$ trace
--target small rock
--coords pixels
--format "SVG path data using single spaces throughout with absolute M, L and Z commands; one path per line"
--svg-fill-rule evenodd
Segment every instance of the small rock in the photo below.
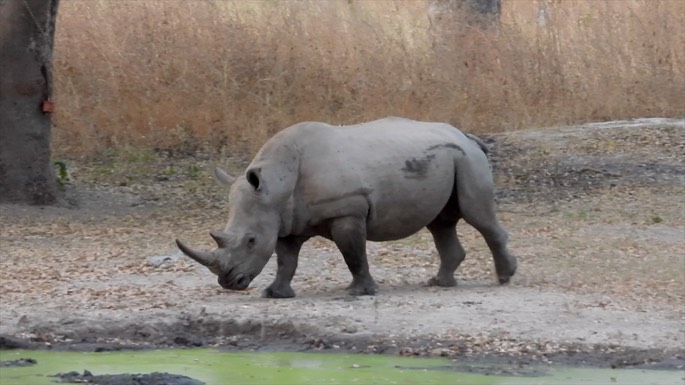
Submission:
M 446 350 L 443 348 L 435 348 L 437 349 L 433 349 L 430 351 L 430 355 L 433 356 L 439 357 L 440 356 L 446 356 L 447 354 Z
M 98 375 L 94 375 L 90 372 L 86 370 L 83 375 L 76 372 L 60 373 L 49 377 L 56 377 L 59 382 L 66 383 L 110 384 L 131 385 L 147 384 L 202 385 L 206 383 L 189 377 L 178 375 L 167 373 L 161 373 L 157 372 L 146 374 L 134 374 Z
M 21 358 L 16 360 L 10 361 L 0 361 L 0 367 L 20 367 L 31 366 L 37 364 L 37 360 L 30 358 Z
M 147 264 L 159 268 L 168 268 L 175 264 L 182 256 L 181 252 L 173 255 L 166 255 L 152 256 L 147 259 Z

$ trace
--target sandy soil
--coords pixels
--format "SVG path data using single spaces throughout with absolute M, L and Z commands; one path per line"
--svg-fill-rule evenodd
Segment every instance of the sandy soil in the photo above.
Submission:
M 368 243 L 372 273 L 381 287 L 378 296 L 350 298 L 343 289 L 351 278 L 340 255 L 330 242 L 316 238 L 305 245 L 293 286 L 298 296 L 290 300 L 260 299 L 260 291 L 274 279 L 275 259 L 245 292 L 221 290 L 210 272 L 179 254 L 172 241 L 177 237 L 207 249 L 213 246 L 207 231 L 224 228 L 226 194 L 208 173 L 215 162 L 236 170 L 245 164 L 246 159 L 217 158 L 205 154 L 183 157 L 154 154 L 125 153 L 95 162 L 69 161 L 68 203 L 61 207 L 0 206 L 0 345 L 57 346 L 61 348 L 108 349 L 121 345 L 188 346 L 215 345 L 240 349 L 318 349 L 448 356 L 464 359 L 504 358 L 521 362 L 548 361 L 620 366 L 657 362 L 668 368 L 685 365 L 685 164 L 685 120 L 646 119 L 506 133 L 483 138 L 492 146 L 492 161 L 498 187 L 499 218 L 511 234 L 510 249 L 520 258 L 520 271 L 509 286 L 497 286 L 492 260 L 481 237 L 466 224 L 460 224 L 460 236 L 469 254 L 457 274 L 460 286 L 448 289 L 423 287 L 423 283 L 436 272 L 438 259 L 427 232 L 394 243 Z

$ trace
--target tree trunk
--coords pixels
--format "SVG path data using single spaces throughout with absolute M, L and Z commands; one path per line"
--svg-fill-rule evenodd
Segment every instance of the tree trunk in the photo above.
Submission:
M 501 0 L 429 0 L 429 19 L 432 24 L 441 23 L 452 23 L 456 22 L 475 27 L 488 27 L 498 24 L 501 16 Z
M 59 0 L 0 0 L 0 202 L 19 202 L 33 204 L 52 204 L 56 202 L 59 194 L 54 170 L 50 160 L 51 98 L 51 65 L 55 22 Z
M 472 12 L 478 16 L 480 22 L 487 23 L 497 22 L 501 14 L 501 0 L 462 0 Z

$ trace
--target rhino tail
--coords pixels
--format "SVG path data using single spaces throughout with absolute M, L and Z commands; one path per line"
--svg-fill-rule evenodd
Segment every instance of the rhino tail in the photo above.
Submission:
M 473 134 L 468 133 L 464 134 L 471 140 L 475 142 L 486 155 L 489 154 L 490 150 L 486 144 L 477 136 Z

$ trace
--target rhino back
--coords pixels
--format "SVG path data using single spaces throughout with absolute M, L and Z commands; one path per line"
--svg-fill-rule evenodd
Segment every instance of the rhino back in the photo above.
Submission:
M 455 128 L 446 124 L 418 122 L 399 118 L 388 118 L 358 125 L 335 127 L 324 124 L 308 131 L 308 135 L 300 142 L 302 146 L 296 193 L 303 216 L 308 218 L 311 223 L 331 215 L 343 215 L 340 210 L 367 210 L 358 214 L 367 216 L 367 231 L 369 240 L 381 241 L 402 238 L 414 233 L 432 221 L 445 206 L 453 191 L 456 165 L 472 162 L 469 158 L 485 156 L 476 145 Z

